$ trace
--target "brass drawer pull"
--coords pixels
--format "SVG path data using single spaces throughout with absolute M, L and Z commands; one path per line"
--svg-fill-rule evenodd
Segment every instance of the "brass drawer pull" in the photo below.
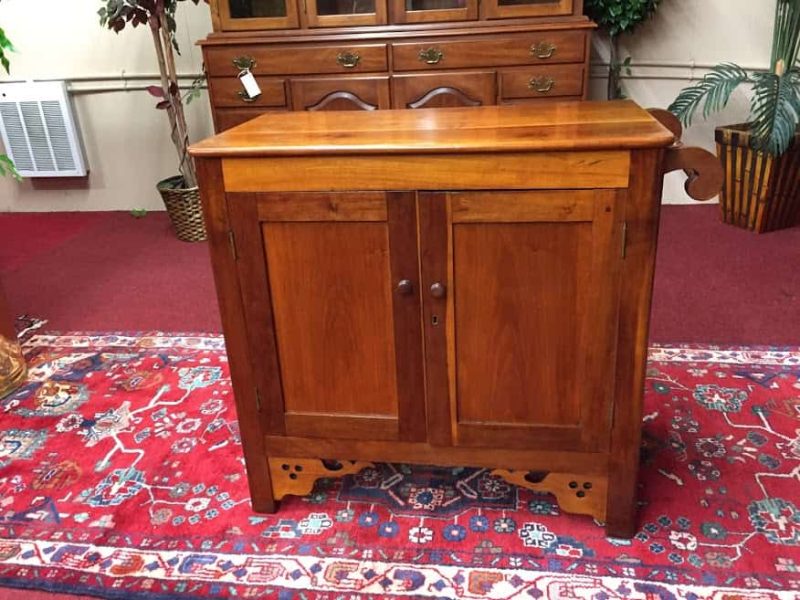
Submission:
M 419 51 L 418 59 L 422 62 L 425 62 L 426 64 L 433 65 L 437 64 L 444 58 L 444 54 L 442 50 L 438 48 L 431 47 L 427 49 L 423 49 Z
M 252 57 L 248 56 L 241 56 L 233 59 L 232 62 L 235 67 L 240 71 L 251 71 L 255 68 L 257 64 L 256 60 Z
M 341 66 L 345 68 L 355 68 L 358 64 L 361 58 L 359 54 L 354 52 L 345 52 L 343 53 L 339 53 L 337 57 L 337 63 Z
M 529 79 L 528 88 L 542 94 L 548 94 L 554 87 L 556 82 L 552 77 L 546 76 L 542 76 Z
M 557 49 L 557 45 L 545 41 L 544 41 L 531 45 L 530 50 L 531 55 L 543 60 L 548 59 L 553 57 Z
M 258 99 L 256 98 L 250 97 L 246 91 L 242 90 L 241 90 L 237 92 L 237 94 L 242 101 L 249 103 L 254 102 Z

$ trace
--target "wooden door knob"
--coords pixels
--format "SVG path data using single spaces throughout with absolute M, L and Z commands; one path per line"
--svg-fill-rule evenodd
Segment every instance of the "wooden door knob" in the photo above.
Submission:
M 437 283 L 432 284 L 430 288 L 431 297 L 439 299 L 444 298 L 446 294 L 446 289 L 445 285 L 439 282 L 435 282 Z
M 407 279 L 402 279 L 404 280 L 399 281 L 397 285 L 396 290 L 400 295 L 407 296 L 412 294 L 413 290 L 413 285 L 412 281 Z

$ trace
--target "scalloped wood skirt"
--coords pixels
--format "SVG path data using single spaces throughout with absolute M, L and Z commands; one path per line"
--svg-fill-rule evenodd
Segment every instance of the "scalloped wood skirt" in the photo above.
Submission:
M 750 134 L 746 125 L 717 127 L 715 136 L 720 159 L 725 170 L 725 180 L 720 199 L 721 218 L 726 223 L 760 233 L 792 227 L 800 222 L 800 144 L 797 140 L 786 154 L 777 158 L 752 149 L 750 145 Z

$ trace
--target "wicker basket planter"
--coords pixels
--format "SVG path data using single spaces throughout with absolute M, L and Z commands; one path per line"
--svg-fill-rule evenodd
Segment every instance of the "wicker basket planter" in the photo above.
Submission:
M 800 222 L 800 139 L 800 134 L 795 134 L 795 142 L 785 154 L 777 158 L 751 148 L 749 127 L 745 124 L 717 127 L 715 136 L 721 161 L 725 170 L 725 181 L 720 199 L 721 217 L 724 222 L 759 233 L 763 233 L 793 226 Z
M 157 188 L 162 197 L 178 239 L 188 242 L 206 241 L 207 237 L 203 216 L 199 190 L 197 187 L 191 188 L 183 188 L 183 178 L 179 176 L 174 176 L 159 182 Z

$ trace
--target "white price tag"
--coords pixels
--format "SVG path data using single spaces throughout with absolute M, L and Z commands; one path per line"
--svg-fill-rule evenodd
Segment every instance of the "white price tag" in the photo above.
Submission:
M 245 69 L 239 74 L 239 78 L 249 98 L 253 99 L 259 96 L 262 92 L 253 74 L 249 69 Z

